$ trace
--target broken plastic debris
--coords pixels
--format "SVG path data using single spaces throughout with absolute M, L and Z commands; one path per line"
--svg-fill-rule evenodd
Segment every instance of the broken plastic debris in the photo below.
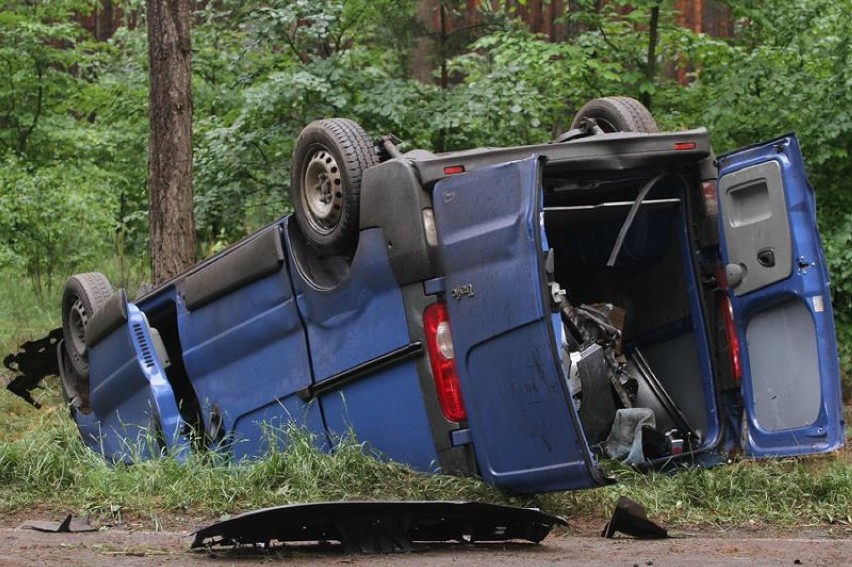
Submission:
M 73 514 L 68 514 L 65 519 L 59 522 L 45 521 L 29 521 L 24 523 L 20 527 L 48 533 L 76 533 L 97 531 L 97 528 L 90 525 L 87 518 L 73 518 Z
M 647 518 L 647 513 L 643 507 L 628 497 L 622 496 L 617 502 L 612 517 L 603 530 L 601 537 L 612 538 L 616 531 L 641 539 L 661 539 L 668 538 L 667 530 Z
M 192 548 L 250 545 L 271 546 L 302 542 L 340 542 L 346 553 L 387 553 L 412 551 L 415 542 L 457 541 L 462 542 L 524 540 L 539 543 L 555 525 L 567 525 L 564 519 L 531 509 L 471 502 L 326 502 L 275 507 L 242 514 L 211 525 L 196 532 Z

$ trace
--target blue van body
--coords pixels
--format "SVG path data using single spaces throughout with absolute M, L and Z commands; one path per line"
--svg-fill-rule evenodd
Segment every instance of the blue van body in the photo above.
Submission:
M 584 488 L 608 483 L 598 466 L 621 408 L 639 407 L 651 410 L 662 451 L 648 453 L 647 465 L 687 461 L 713 464 L 735 449 L 757 457 L 832 451 L 844 443 L 839 372 L 826 265 L 815 224 L 815 202 L 793 134 L 715 158 L 704 129 L 662 134 L 615 133 L 538 146 L 485 149 L 437 155 L 416 151 L 386 160 L 363 173 L 359 241 L 352 257 L 323 257 L 312 249 L 288 215 L 132 302 L 121 291 L 93 316 L 89 345 L 89 398 L 71 408 L 85 442 L 110 460 L 132 461 L 169 452 L 181 458 L 192 451 L 217 451 L 237 459 L 263 456 L 273 442 L 284 443 L 291 423 L 307 429 L 329 450 L 348 431 L 386 457 L 422 471 L 477 475 L 504 491 L 530 493 Z M 437 302 L 446 306 L 464 418 L 448 418 L 432 358 L 427 311 Z M 595 325 L 618 329 L 618 341 L 571 341 L 577 330 L 568 313 L 599 321 L 603 303 L 627 314 Z M 63 384 L 74 383 L 73 369 L 62 363 Z

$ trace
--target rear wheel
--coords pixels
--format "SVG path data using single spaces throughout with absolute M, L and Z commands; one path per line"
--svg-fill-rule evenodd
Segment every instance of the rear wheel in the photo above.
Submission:
M 113 288 L 107 278 L 101 273 L 92 272 L 74 275 L 67 280 L 63 293 L 61 307 L 64 345 L 68 355 L 68 359 L 74 370 L 82 379 L 87 379 L 89 370 L 88 351 L 86 332 L 90 321 L 93 314 L 107 303 L 113 292 Z
M 579 128 L 585 123 L 591 122 L 599 127 L 604 133 L 619 132 L 640 132 L 651 133 L 658 132 L 658 127 L 649 110 L 637 100 L 629 97 L 616 96 L 593 99 L 584 105 L 576 115 L 570 128 Z
M 350 120 L 335 118 L 315 121 L 304 128 L 296 142 L 292 161 L 291 176 L 291 194 L 297 223 L 313 247 L 327 254 L 351 253 L 357 244 L 361 183 L 363 171 L 379 162 L 372 142 L 364 130 L 356 123 Z

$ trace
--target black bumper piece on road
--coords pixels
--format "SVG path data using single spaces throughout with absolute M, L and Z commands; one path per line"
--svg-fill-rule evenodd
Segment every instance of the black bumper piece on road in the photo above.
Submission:
M 341 543 L 346 553 L 387 553 L 412 551 L 414 542 L 462 542 L 524 540 L 538 543 L 557 525 L 567 525 L 564 519 L 532 509 L 477 503 L 436 501 L 432 502 L 334 502 L 281 506 L 245 513 L 211 525 L 196 532 L 191 548 L 254 545 L 266 547 L 290 543 L 336 541 Z

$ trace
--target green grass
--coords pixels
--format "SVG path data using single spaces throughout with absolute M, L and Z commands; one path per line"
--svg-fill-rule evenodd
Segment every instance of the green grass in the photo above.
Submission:
M 626 495 L 646 506 L 650 515 L 671 527 L 705 524 L 724 526 L 749 526 L 756 524 L 776 527 L 850 525 L 852 505 L 852 465 L 847 451 L 817 458 L 759 461 L 738 461 L 711 469 L 685 469 L 674 475 L 656 473 L 642 474 L 617 466 L 613 472 L 620 484 L 594 490 L 551 494 L 532 497 L 508 497 L 475 479 L 416 473 L 404 467 L 373 459 L 366 448 L 352 439 L 345 440 L 333 455 L 317 451 L 309 434 L 288 431 L 291 441 L 285 450 L 274 452 L 262 460 L 240 463 L 214 463 L 209 457 L 193 456 L 183 465 L 170 458 L 127 466 L 109 466 L 81 443 L 75 428 L 53 388 L 39 394 L 47 409 L 34 410 L 5 391 L 0 394 L 0 409 L 8 418 L 0 439 L 0 512 L 13 513 L 32 508 L 77 511 L 100 519 L 149 518 L 155 528 L 163 517 L 191 517 L 208 519 L 258 508 L 291 503 L 336 500 L 469 500 L 537 507 L 570 519 L 597 520 L 609 515 L 618 496 Z
M 0 360 L 9 352 L 14 351 L 18 345 L 26 341 L 39 338 L 51 329 L 60 325 L 59 295 L 58 285 L 39 294 L 27 278 L 3 270 L 0 274 L 0 343 Z
M 59 276 L 48 282 L 41 288 L 37 288 L 28 276 L 7 268 L 0 270 L 0 359 L 24 342 L 44 336 L 48 331 L 61 325 L 60 303 L 62 291 L 67 276 Z M 105 273 L 113 284 L 118 287 L 126 287 L 130 296 L 134 295 L 140 283 L 145 279 L 146 275 L 142 267 L 136 264 L 129 266 L 123 265 L 118 257 L 109 259 L 103 266 L 96 269 Z M 94 268 L 86 269 L 80 271 L 96 270 Z
M 309 435 L 295 432 L 287 449 L 251 463 L 215 463 L 209 458 L 194 456 L 182 466 L 170 458 L 127 466 L 110 467 L 83 445 L 59 397 L 57 380 L 51 380 L 48 389 L 37 394 L 45 409 L 37 411 L 4 389 L 0 391 L 0 411 L 4 421 L 0 433 L 0 512 L 16 513 L 30 508 L 72 510 L 104 518 L 150 518 L 154 528 L 162 516 L 194 516 L 208 519 L 257 508 L 290 503 L 348 499 L 472 500 L 538 507 L 569 518 L 607 518 L 618 496 L 626 495 L 646 506 L 650 515 L 672 526 L 709 523 L 722 526 L 763 525 L 782 527 L 806 525 L 852 524 L 852 452 L 847 449 L 833 455 L 813 458 L 760 461 L 736 461 L 710 470 L 688 469 L 673 475 L 658 473 L 642 474 L 616 466 L 612 472 L 620 483 L 605 488 L 521 498 L 505 496 L 475 479 L 413 473 L 404 467 L 375 460 L 357 440 L 346 440 L 333 455 L 316 450 Z M 7 274 L 0 286 L 0 346 L 3 354 L 59 325 L 59 283 L 40 297 L 26 279 L 16 280 Z M 12 376 L 0 368 L 0 385 Z
M 607 488 L 606 491 L 614 495 L 622 491 L 647 507 L 653 516 L 671 523 L 688 524 L 746 525 L 756 523 L 780 527 L 807 524 L 852 523 L 852 467 L 846 452 L 829 456 L 766 461 L 740 460 L 708 470 L 696 468 L 682 470 L 675 475 L 656 473 L 641 475 L 632 471 L 621 471 L 619 476 L 623 486 Z
M 184 465 L 171 458 L 142 462 L 132 466 L 109 466 L 83 445 L 63 406 L 55 405 L 41 411 L 31 410 L 4 392 L 0 394 L 0 410 L 18 417 L 0 440 L 0 511 L 11 512 L 32 506 L 64 508 L 69 507 L 100 516 L 112 514 L 117 510 L 144 516 L 186 513 L 210 517 L 261 507 L 297 502 L 350 499 L 473 499 L 492 502 L 510 502 L 507 498 L 475 479 L 417 474 L 403 467 L 370 458 L 359 443 L 347 439 L 332 456 L 317 450 L 310 435 L 297 431 L 289 432 L 290 441 L 286 450 L 273 452 L 262 460 L 234 464 L 213 462 L 203 456 L 192 456 Z M 41 395 L 42 402 L 55 394 L 48 392 Z

